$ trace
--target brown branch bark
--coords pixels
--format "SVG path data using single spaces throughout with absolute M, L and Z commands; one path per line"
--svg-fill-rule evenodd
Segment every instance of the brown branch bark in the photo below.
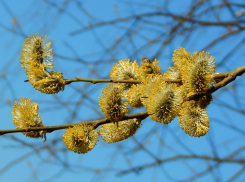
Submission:
M 60 125 L 52 126 L 38 127 L 34 127 L 22 129 L 16 129 L 0 130 L 0 135 L 3 135 L 9 133 L 27 132 L 34 131 L 45 131 L 45 133 L 50 133 L 56 130 L 66 129 L 72 127 L 76 124 L 79 124 L 77 123 L 73 123 L 75 124 Z M 125 120 L 136 118 L 144 119 L 148 117 L 148 113 L 146 110 L 145 112 L 141 112 L 124 116 L 122 120 L 122 121 Z M 111 123 L 111 121 L 106 118 L 104 119 L 97 120 L 91 121 L 87 121 L 88 125 L 92 125 L 94 128 L 95 129 L 101 125 L 109 123 Z

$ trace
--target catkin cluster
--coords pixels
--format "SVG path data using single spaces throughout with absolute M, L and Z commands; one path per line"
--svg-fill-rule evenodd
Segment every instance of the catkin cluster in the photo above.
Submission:
M 122 118 L 126 113 L 125 107 L 133 107 L 137 108 L 145 106 L 151 119 L 162 124 L 168 124 L 177 116 L 179 116 L 180 127 L 190 136 L 199 137 L 204 135 L 208 132 L 209 126 L 209 120 L 205 109 L 210 103 L 212 99 L 211 93 L 207 93 L 207 91 L 214 81 L 213 74 L 215 71 L 215 67 L 214 58 L 209 53 L 201 52 L 190 53 L 181 47 L 176 49 L 173 55 L 173 59 L 174 67 L 169 67 L 165 73 L 162 73 L 158 61 L 151 61 L 147 58 L 142 58 L 140 66 L 138 65 L 136 61 L 130 63 L 129 59 L 121 60 L 111 68 L 110 78 L 114 79 L 135 80 L 140 80 L 142 84 L 117 84 L 116 88 L 121 88 L 121 94 L 117 94 L 113 91 L 114 87 L 108 86 L 102 90 L 102 94 L 99 99 L 100 107 L 105 116 L 115 123 L 121 121 L 117 118 Z M 101 131 L 107 131 L 107 136 L 103 133 L 103 139 L 108 142 L 116 142 L 111 140 L 111 138 L 121 138 L 121 134 L 119 132 L 115 135 L 115 128 L 109 125 Z M 114 113 L 115 108 L 113 108 L 119 104 L 109 104 L 109 100 L 111 103 L 116 96 L 118 101 L 124 100 L 121 105 L 124 112 L 118 109 L 117 114 L 121 116 L 114 119 L 107 115 Z M 195 100 L 189 100 L 189 97 L 195 95 Z M 110 137 L 112 132 L 115 137 Z
M 118 142 L 126 139 L 134 135 L 141 126 L 142 118 L 136 116 L 128 120 L 126 116 L 130 108 L 138 108 L 145 107 L 150 118 L 155 121 L 164 124 L 169 124 L 177 116 L 181 127 L 189 136 L 199 137 L 207 134 L 209 127 L 209 120 L 206 109 L 212 99 L 212 95 L 207 91 L 214 82 L 215 65 L 214 58 L 209 53 L 201 52 L 190 53 L 181 47 L 174 51 L 172 60 L 174 65 L 173 67 L 169 67 L 167 71 L 163 73 L 157 60 L 151 61 L 150 59 L 143 57 L 139 66 L 137 61 L 132 62 L 128 59 L 121 60 L 112 67 L 110 74 L 111 80 L 124 80 L 124 83 L 110 83 L 102 90 L 99 99 L 99 104 L 100 108 L 110 123 L 104 124 L 99 129 L 95 129 L 94 126 L 85 122 L 79 124 L 75 124 L 70 128 L 66 130 L 63 136 L 63 140 L 68 149 L 76 153 L 85 153 L 93 149 L 97 142 L 99 135 L 108 143 Z M 65 85 L 65 81 L 62 74 L 56 71 L 49 71 L 46 69 L 53 69 L 51 41 L 45 44 L 46 37 L 34 35 L 26 39 L 20 54 L 21 64 L 27 75 L 28 80 L 35 89 L 47 94 L 53 94 L 64 90 Z M 15 102 L 13 108 L 13 122 L 17 129 L 23 129 L 27 130 L 33 127 L 44 127 L 38 112 L 38 107 L 37 103 L 31 103 L 31 99 L 24 98 L 19 98 L 19 103 Z M 41 138 L 47 133 L 43 131 L 32 131 L 30 132 L 23 132 L 24 135 L 34 138 Z M 133 83 L 134 80 L 138 82 Z

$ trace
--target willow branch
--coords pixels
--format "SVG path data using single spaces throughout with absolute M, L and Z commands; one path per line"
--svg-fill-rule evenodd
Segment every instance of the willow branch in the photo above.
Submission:
M 133 83 L 137 84 L 142 82 L 139 80 L 118 80 L 114 79 L 116 80 L 110 79 L 92 79 L 77 77 L 74 79 L 65 79 L 65 83 L 68 84 L 69 84 L 73 82 L 90 82 L 94 84 L 99 83 L 111 83 L 109 82 L 116 83 Z
M 22 129 L 16 129 L 0 130 L 0 135 L 2 135 L 10 133 L 29 132 L 32 131 L 45 131 L 46 133 L 50 133 L 56 130 L 58 130 L 70 128 L 79 123 L 73 123 L 75 124 L 59 125 L 53 126 L 37 127 L 33 127 Z M 146 110 L 145 112 L 141 112 L 124 116 L 122 120 L 121 121 L 127 120 L 129 119 L 138 118 L 143 120 L 144 119 L 148 117 L 148 113 Z M 108 119 L 106 118 L 104 119 L 103 119 L 91 121 L 86 122 L 88 125 L 92 125 L 94 128 L 95 129 L 101 125 L 109 123 L 111 123 L 112 122 Z
M 142 82 L 141 80 L 126 80 L 110 79 L 93 79 L 77 77 L 74 79 L 65 79 L 65 83 L 68 84 L 69 84 L 73 82 L 89 82 L 94 84 L 99 83 L 129 83 L 138 84 Z M 176 83 L 181 83 L 181 80 L 179 79 L 167 79 L 166 77 L 165 81 L 167 82 Z
M 93 79 L 77 77 L 73 79 L 64 79 L 66 84 L 69 84 L 73 82 L 89 82 L 94 84 L 99 83 L 130 83 L 137 84 L 142 83 L 142 80 L 127 80 L 109 79 Z M 228 83 L 234 80 L 227 79 L 230 75 L 234 75 L 235 77 L 237 76 L 241 76 L 245 71 L 245 66 L 241 66 L 243 67 L 239 67 L 234 70 L 229 72 L 216 74 L 214 75 L 214 79 L 221 79 L 226 78 L 227 83 Z M 165 78 L 165 81 L 171 83 L 182 83 L 181 79 L 171 79 Z M 219 85 L 220 81 L 219 83 L 213 86 L 217 89 L 210 93 L 216 92 L 215 91 L 221 87 Z M 214 89 L 213 87 L 212 89 Z

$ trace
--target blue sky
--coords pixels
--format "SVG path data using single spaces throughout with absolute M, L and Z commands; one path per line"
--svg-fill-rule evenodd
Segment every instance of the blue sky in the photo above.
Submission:
M 65 78 L 73 78 L 78 76 L 86 78 L 108 78 L 110 69 L 118 60 L 126 58 L 139 61 L 142 56 L 153 57 L 162 43 L 160 37 L 157 43 L 150 45 L 146 45 L 146 41 L 162 32 L 162 36 L 167 36 L 173 20 L 165 17 L 154 17 L 155 23 L 165 22 L 169 26 L 163 27 L 152 25 L 147 28 L 133 21 L 116 23 L 116 26 L 108 25 L 76 34 L 71 34 L 87 26 L 105 21 L 109 21 L 135 14 L 146 13 L 155 11 L 157 6 L 162 7 L 165 1 L 153 1 L 146 5 L 136 0 L 133 5 L 130 1 L 75 1 L 65 4 L 51 1 L 11 0 L 1 0 L 0 5 L 1 16 L 0 21 L 0 53 L 1 59 L 0 90 L 1 96 L 0 101 L 1 129 L 15 128 L 12 122 L 11 109 L 14 101 L 23 96 L 30 98 L 39 103 L 40 114 L 45 125 L 49 126 L 83 121 L 100 118 L 103 114 L 99 112 L 98 100 L 101 90 L 106 84 L 89 85 L 85 83 L 76 83 L 66 86 L 65 91 L 54 95 L 47 95 L 34 90 L 30 84 L 23 82 L 27 78 L 19 63 L 19 54 L 23 43 L 26 37 L 33 34 L 46 35 L 53 42 L 55 70 L 62 72 Z M 117 144 L 107 144 L 101 139 L 93 150 L 84 155 L 79 155 L 72 152 L 62 153 L 66 147 L 62 141 L 63 131 L 54 132 L 48 135 L 48 140 L 45 144 L 41 139 L 37 140 L 28 138 L 19 134 L 12 134 L 1 137 L 0 176 L 0 181 L 64 181 L 71 180 L 92 181 L 165 181 L 185 179 L 190 176 L 192 170 L 203 171 L 207 165 L 204 161 L 196 160 L 167 162 L 159 167 L 154 167 L 142 170 L 138 173 L 131 173 L 120 177 L 114 176 L 119 170 L 150 163 L 155 161 L 154 157 L 143 151 L 132 152 L 138 142 L 142 142 L 151 153 L 161 159 L 181 154 L 209 155 L 222 157 L 226 156 L 244 145 L 244 129 L 243 125 L 244 115 L 221 106 L 222 103 L 240 109 L 245 107 L 235 97 L 244 99 L 242 86 L 244 82 L 244 78 L 236 78 L 241 85 L 232 90 L 229 86 L 215 93 L 213 103 L 207 108 L 210 120 L 210 130 L 206 136 L 199 138 L 193 138 L 185 134 L 180 127 L 177 118 L 170 125 L 164 125 L 146 119 L 134 138 L 123 141 Z M 164 48 L 158 58 L 163 72 L 172 64 L 171 59 L 174 50 L 180 46 L 185 47 L 188 52 L 201 51 L 213 40 L 227 31 L 220 27 L 210 27 L 197 30 L 186 41 L 184 36 L 179 36 Z M 224 72 L 232 70 L 239 66 L 244 65 L 244 46 L 241 42 L 245 36 L 244 31 L 231 38 L 226 39 L 216 46 L 206 50 L 214 56 L 218 65 L 224 59 L 228 60 L 221 66 L 216 68 L 217 71 Z M 212 179 L 212 175 L 217 177 L 219 181 L 227 180 L 242 167 L 237 164 L 225 164 L 211 174 L 206 175 L 198 180 L 205 181 Z M 187 11 L 193 1 L 173 1 L 166 11 L 175 12 L 181 15 Z M 228 11 L 221 11 L 221 19 L 226 22 L 233 19 Z M 127 33 L 128 38 L 122 41 L 115 49 L 110 49 L 112 45 Z M 202 19 L 212 21 L 214 15 L 206 14 Z M 113 170 L 107 173 L 99 173 L 99 169 L 108 168 Z M 138 53 L 133 53 L 132 49 L 143 47 Z M 236 49 L 235 54 L 228 54 L 231 49 Z M 86 94 L 92 95 L 91 99 L 86 99 Z M 131 29 L 130 33 L 124 32 L 126 28 Z M 46 148 L 40 152 L 36 150 L 42 147 Z M 244 180 L 245 174 L 238 179 Z M 96 176 L 94 173 L 94 169 L 98 169 Z M 146 139 L 146 134 L 153 131 Z M 245 156 L 242 152 L 237 157 Z M 220 1 L 212 1 L 213 5 Z M 101 60 L 98 64 L 94 64 L 97 60 Z M 140 31 L 139 35 L 133 31 Z M 76 105 L 77 101 L 80 101 L 80 105 Z M 214 162 L 210 161 L 210 165 L 214 165 Z M 27 146 L 33 143 L 33 147 Z M 53 150 L 47 150 L 51 146 Z M 64 168 L 64 164 L 70 167 Z

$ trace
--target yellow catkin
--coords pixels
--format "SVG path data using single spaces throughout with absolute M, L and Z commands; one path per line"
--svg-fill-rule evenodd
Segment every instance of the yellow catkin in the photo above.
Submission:
M 128 112 L 127 104 L 128 103 L 122 100 L 122 99 L 124 87 L 122 84 L 109 84 L 100 92 L 102 92 L 101 96 L 99 98 L 99 103 L 100 109 L 109 120 L 115 123 L 121 120 L 126 113 Z
M 28 130 L 28 128 L 35 127 L 44 127 L 44 126 L 38 112 L 38 104 L 36 103 L 31 103 L 31 99 L 27 99 L 26 97 L 23 97 L 19 99 L 19 104 L 16 100 L 14 103 L 14 106 L 12 107 L 13 113 L 12 111 L 13 122 L 17 130 L 18 129 L 24 129 Z M 44 137 L 45 133 L 42 131 L 32 131 L 28 132 L 24 132 L 22 133 L 28 137 L 35 138 L 40 138 Z
M 167 71 L 164 73 L 164 77 L 167 79 L 173 80 L 177 79 L 181 79 L 181 74 L 179 70 L 177 68 L 173 67 L 169 67 Z M 178 85 L 180 85 L 179 82 Z
M 201 94 L 206 92 L 206 91 L 214 81 L 213 76 L 214 71 L 215 73 L 215 68 L 214 57 L 211 56 L 210 53 L 205 53 L 204 51 L 200 52 L 196 52 L 191 55 L 191 53 L 187 52 L 184 48 L 180 47 L 181 48 L 176 49 L 173 55 L 172 59 L 177 70 L 180 72 L 183 85 L 185 88 L 188 97 L 194 94 Z
M 152 74 L 153 75 L 160 75 L 161 73 L 161 68 L 159 64 L 159 63 L 160 62 L 155 59 L 153 62 L 151 61 L 147 58 L 143 57 L 141 60 L 141 66 L 139 67 L 139 71 L 137 73 L 137 77 L 141 80 L 145 79 L 148 75 Z
M 170 84 L 163 81 L 159 82 L 158 83 L 152 91 L 149 97 L 149 100 L 147 106 L 146 106 L 151 119 L 158 122 L 165 124 L 167 124 L 171 122 L 177 115 L 179 111 L 180 105 L 182 101 L 181 95 L 179 90 L 176 84 Z
M 175 67 L 180 71 L 182 71 L 183 68 L 191 62 L 192 62 L 193 59 L 191 53 L 187 52 L 185 49 L 185 48 L 180 47 L 178 48 L 174 51 L 174 53 L 172 59 L 173 62 Z
M 63 136 L 63 141 L 69 150 L 70 150 L 76 153 L 81 154 L 87 153 L 89 151 L 93 149 L 96 144 L 98 140 L 98 134 L 94 129 L 93 131 L 93 127 L 86 124 L 88 123 L 84 122 L 82 123 L 81 123 L 74 125 L 75 126 L 66 130 L 64 135 Z
M 137 76 L 137 72 L 139 69 L 139 67 L 136 61 L 132 62 L 128 59 L 124 59 L 122 60 L 118 60 L 120 61 L 116 64 L 114 64 L 113 68 L 111 70 L 110 74 L 110 78 L 114 79 L 125 80 L 138 80 Z M 125 89 L 127 89 L 131 87 L 133 85 L 129 83 L 124 83 Z
M 51 71 L 50 73 L 49 71 L 49 76 L 45 77 L 45 78 L 38 81 L 34 83 L 33 82 L 33 87 L 37 90 L 38 90 L 43 93 L 50 94 L 54 94 L 64 90 L 65 83 L 63 79 L 63 75 L 60 73 L 56 71 Z
M 117 127 L 115 124 L 111 123 L 102 125 L 102 126 L 99 131 L 100 131 L 100 134 L 104 141 L 105 141 L 108 143 L 112 143 L 121 141 L 126 139 L 134 135 L 137 130 L 141 125 L 141 121 L 138 119 L 134 118 L 129 120 L 119 122 Z
M 143 106 L 142 102 L 141 101 L 140 86 L 141 85 L 133 85 L 126 93 L 126 98 L 129 104 L 133 107 L 139 108 Z
M 214 59 L 209 53 L 205 53 L 203 50 L 202 52 L 193 54 L 193 61 L 184 67 L 183 71 L 182 72 L 182 77 L 183 85 L 188 91 L 189 92 L 187 96 L 194 94 L 198 94 L 205 93 L 206 91 L 214 80 L 213 78 L 213 74 L 215 71 L 215 66 Z
M 149 75 L 143 80 L 139 90 L 140 91 L 141 99 L 143 105 L 146 106 L 148 105 L 149 97 L 150 96 L 153 89 L 155 88 L 159 81 L 163 80 L 164 79 L 162 75 L 153 75 L 151 74 Z
M 59 91 L 63 91 L 65 86 L 65 82 L 61 73 L 54 71 L 49 72 L 45 69 L 51 68 L 55 68 L 54 67 L 52 59 L 52 54 L 51 41 L 46 44 L 45 43 L 46 37 L 41 36 L 41 38 L 39 35 L 35 35 L 27 38 L 22 46 L 23 48 L 21 51 L 20 57 L 21 61 L 20 62 L 27 75 L 29 81 L 35 89 L 41 91 L 42 93 L 51 94 L 58 93 Z
M 46 36 L 40 36 L 36 34 L 32 36 L 27 37 L 22 47 L 21 54 L 20 52 L 20 57 L 22 66 L 25 70 L 28 73 L 30 70 L 30 66 L 33 62 L 44 67 L 44 69 L 53 68 L 54 68 L 53 62 L 52 59 L 53 58 L 52 53 L 51 42 L 49 42 L 45 44 Z
M 199 107 L 197 103 L 194 101 L 186 101 L 182 106 L 182 110 L 181 108 L 180 113 L 179 120 L 180 126 L 188 135 L 196 137 L 204 136 L 208 132 L 209 128 L 209 119 L 206 110 Z

